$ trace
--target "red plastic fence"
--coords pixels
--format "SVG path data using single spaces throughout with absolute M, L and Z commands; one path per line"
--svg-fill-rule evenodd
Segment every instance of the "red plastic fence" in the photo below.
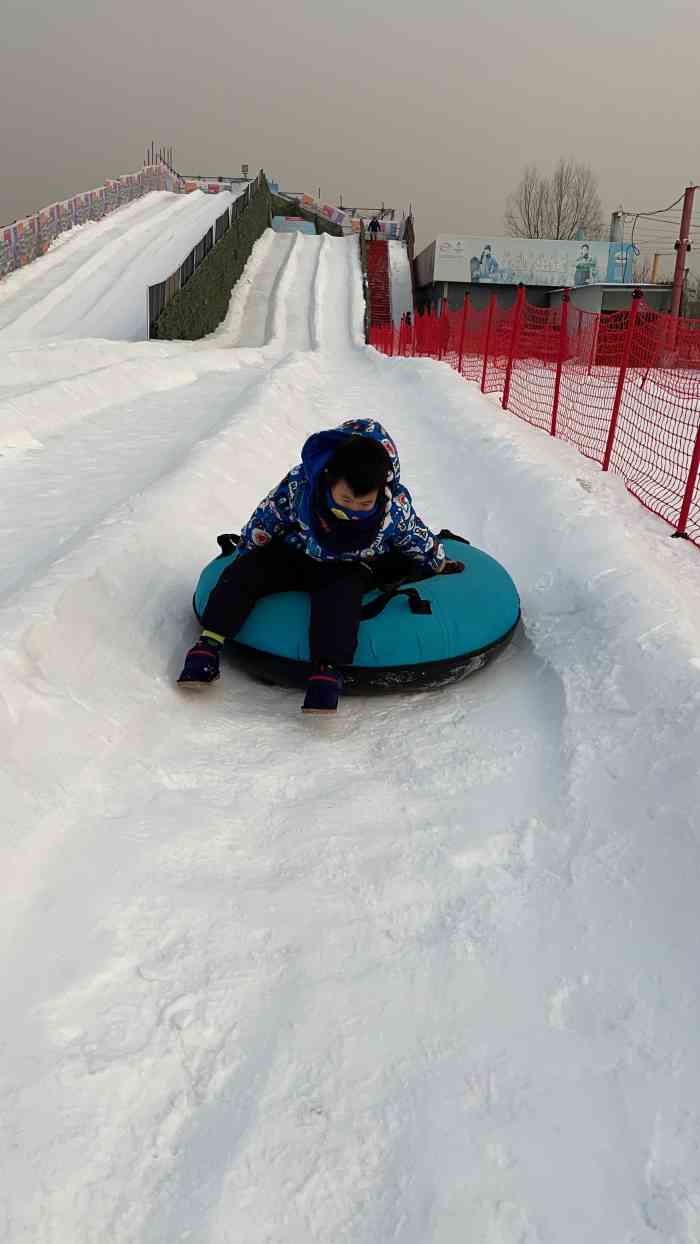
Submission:
M 651 310 L 638 292 L 629 310 L 595 315 L 572 306 L 566 293 L 561 307 L 546 309 L 530 306 L 521 291 L 514 306 L 504 310 L 493 295 L 487 307 L 475 309 L 466 297 L 463 308 L 451 311 L 444 301 L 440 315 L 428 312 L 400 325 L 372 325 L 369 343 L 387 355 L 435 358 L 443 361 L 487 392 L 501 392 L 503 407 L 540 429 L 570 442 L 583 454 L 623 477 L 629 491 L 647 508 L 674 527 L 674 534 L 689 539 L 700 548 L 700 320 L 679 319 Z

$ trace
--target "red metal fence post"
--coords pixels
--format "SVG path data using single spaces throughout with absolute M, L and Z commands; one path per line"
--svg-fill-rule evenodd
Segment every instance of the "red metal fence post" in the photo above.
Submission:
M 689 473 L 676 530 L 673 534 L 676 538 L 688 538 L 685 530 L 700 466 L 700 422 L 696 434 L 695 444 L 690 466 Z
M 494 312 L 496 301 L 496 295 L 492 294 L 489 304 L 484 349 L 483 363 L 481 385 L 481 392 L 485 393 L 486 378 Z
M 635 290 L 629 314 L 629 318 L 624 342 L 619 374 L 610 425 L 602 467 L 604 471 L 608 470 L 612 451 L 618 417 L 622 398 L 633 338 L 640 303 L 643 296 L 641 290 Z
M 596 316 L 595 324 L 588 364 L 587 375 L 590 376 L 596 359 L 598 340 L 601 318 L 601 313 L 599 312 Z
M 505 411 L 508 406 L 514 358 L 521 324 L 524 312 L 525 288 L 522 283 L 518 288 L 509 348 L 509 353 L 501 405 Z
M 567 343 L 568 316 L 570 298 L 569 290 L 565 289 L 563 293 L 556 372 L 550 432 L 552 437 L 556 437 L 557 417 L 560 395 L 562 369 L 566 351 Z
M 469 307 L 469 301 L 468 294 L 465 293 L 463 309 L 462 324 L 460 338 L 457 372 L 461 375 L 462 369 L 466 329 Z

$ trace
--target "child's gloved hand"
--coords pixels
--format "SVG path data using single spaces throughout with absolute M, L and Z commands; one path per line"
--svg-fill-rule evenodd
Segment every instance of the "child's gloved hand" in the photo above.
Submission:
M 453 574 L 462 572 L 465 568 L 464 563 L 458 560 L 446 559 L 444 564 L 440 573 L 445 574 Z

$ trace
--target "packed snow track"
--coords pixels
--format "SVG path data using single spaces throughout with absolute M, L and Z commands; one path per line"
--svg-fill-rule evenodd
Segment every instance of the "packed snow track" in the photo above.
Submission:
M 114 235 L 92 251 L 80 234 L 0 288 L 0 724 L 3 881 L 0 1239 L 38 1244 L 310 1244 L 692 1244 L 700 1240 L 700 1092 L 697 893 L 700 714 L 700 563 L 595 465 L 503 412 L 439 362 L 383 358 L 362 343 L 363 296 L 356 240 L 267 234 L 258 241 L 221 328 L 200 343 L 120 340 L 107 291 L 122 289 L 135 254 Z M 219 532 L 236 530 L 294 462 L 309 433 L 357 415 L 381 419 L 396 439 L 417 510 L 431 525 L 459 532 L 507 566 L 522 593 L 524 628 L 504 657 L 471 680 L 439 692 L 345 701 L 334 723 L 303 717 L 298 693 L 257 685 L 226 661 L 220 685 L 186 703 L 173 683 L 197 630 L 189 602 Z M 131 218 L 148 254 L 149 209 L 143 200 Z M 178 207 L 166 195 L 159 213 L 174 221 Z
M 158 191 L 149 193 L 97 222 L 89 222 L 59 237 L 45 257 L 0 282 L 0 349 L 6 339 L 74 337 L 112 338 L 116 340 L 142 340 L 148 336 L 147 287 L 168 278 L 235 197 L 229 192 L 209 195 L 198 191 L 185 195 Z

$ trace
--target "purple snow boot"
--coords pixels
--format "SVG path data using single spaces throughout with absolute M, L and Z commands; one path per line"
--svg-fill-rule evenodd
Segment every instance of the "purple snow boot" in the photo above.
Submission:
M 340 674 L 332 665 L 322 664 L 315 671 L 309 679 L 302 711 L 310 713 L 333 713 L 337 711 L 339 695 L 342 689 L 342 679 Z
M 178 686 L 185 689 L 201 689 L 220 678 L 219 655 L 222 646 L 210 638 L 202 636 L 186 655 L 184 667 L 177 681 Z

